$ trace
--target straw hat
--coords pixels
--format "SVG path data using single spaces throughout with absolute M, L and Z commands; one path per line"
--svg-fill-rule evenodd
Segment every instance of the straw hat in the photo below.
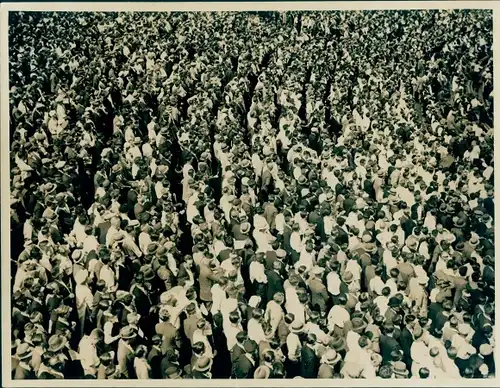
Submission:
M 268 379 L 270 376 L 270 371 L 269 367 L 262 365 L 255 370 L 254 375 L 254 379 Z
M 49 338 L 48 345 L 48 350 L 53 353 L 56 353 L 60 351 L 66 346 L 67 342 L 67 338 L 61 335 L 54 335 Z
M 303 331 L 304 327 L 304 323 L 303 323 L 299 321 L 294 321 L 292 324 L 290 329 L 292 333 L 300 333 Z
M 16 351 L 16 355 L 19 360 L 23 360 L 31 357 L 32 353 L 32 350 L 30 346 L 26 343 L 23 343 L 18 346 Z
M 195 369 L 203 373 L 208 371 L 211 369 L 213 362 L 214 361 L 210 358 L 206 356 L 202 356 L 198 361 L 196 364 Z
M 326 352 L 325 357 L 325 359 L 328 364 L 330 365 L 334 365 L 338 363 L 341 359 L 341 355 L 335 350 L 334 349 L 330 349 Z

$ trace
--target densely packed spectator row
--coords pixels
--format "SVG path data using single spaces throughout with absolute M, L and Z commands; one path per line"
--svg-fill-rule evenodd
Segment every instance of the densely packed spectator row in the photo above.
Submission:
M 11 181 L 12 371 L 13 379 L 342 378 L 485 378 L 494 376 L 494 202 L 492 38 L 492 12 L 479 10 L 395 11 L 130 13 L 18 12 L 9 14 Z

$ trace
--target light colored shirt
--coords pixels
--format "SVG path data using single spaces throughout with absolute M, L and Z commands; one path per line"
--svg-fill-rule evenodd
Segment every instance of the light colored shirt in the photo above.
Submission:
M 198 342 L 203 342 L 205 346 L 205 355 L 212 357 L 213 353 L 212 347 L 211 346 L 205 334 L 203 334 L 202 330 L 198 329 L 193 333 L 193 337 L 192 342 L 194 344 Z
M 219 284 L 214 284 L 211 288 L 212 298 L 212 302 L 213 302 L 211 310 L 211 314 L 214 315 L 220 311 L 221 311 L 222 306 L 227 298 L 226 292 L 221 288 Z
M 81 340 L 78 347 L 79 353 L 79 358 L 85 374 L 91 374 L 91 375 L 95 374 L 95 370 L 96 366 L 98 366 L 100 361 L 95 346 L 92 342 L 91 338 L 88 336 L 84 336 Z
M 103 281 L 106 283 L 106 287 L 109 288 L 113 288 L 115 285 L 115 274 L 113 270 L 107 265 L 103 265 L 98 275 L 98 279 Z
M 267 284 L 267 277 L 265 274 L 265 268 L 263 264 L 256 261 L 254 261 L 250 264 L 249 269 L 249 274 L 251 282 L 257 282 Z
M 146 359 L 136 357 L 134 360 L 134 366 L 137 377 L 137 379 L 148 379 L 151 377 L 149 376 L 151 367 L 149 365 Z
M 227 346 L 228 350 L 230 350 L 237 344 L 237 340 L 236 337 L 239 332 L 243 330 L 241 324 L 231 324 L 229 325 L 224 327 L 224 333 L 226 337 L 227 341 Z
M 248 338 L 254 341 L 258 344 L 262 341 L 266 341 L 267 339 L 261 324 L 256 320 L 256 319 L 252 318 L 248 321 Z
M 266 309 L 265 315 L 266 321 L 270 323 L 271 327 L 271 331 L 274 335 L 280 322 L 284 316 L 284 314 L 283 310 L 280 305 L 279 305 L 273 300 L 272 300 L 268 302 Z
M 330 331 L 334 329 L 334 325 L 336 325 L 342 328 L 344 327 L 345 322 L 349 321 L 350 319 L 350 315 L 348 311 L 343 307 L 338 305 L 334 305 L 331 309 L 328 315 L 328 326 L 330 330 Z
M 329 293 L 335 296 L 339 295 L 340 293 L 341 280 L 339 275 L 335 272 L 330 272 L 327 276 L 327 288 Z
M 293 361 L 297 361 L 300 357 L 302 346 L 298 336 L 294 333 L 289 333 L 286 340 L 288 351 L 288 355 L 289 359 Z
M 452 336 L 452 346 L 454 346 L 457 350 L 457 357 L 464 360 L 468 359 L 471 355 L 476 353 L 476 349 L 468 342 L 467 343 L 466 339 L 459 334 L 456 334 Z
M 91 291 L 88 286 L 79 284 L 75 286 L 75 292 L 76 306 L 78 310 L 82 309 L 86 307 L 90 309 L 92 308 L 93 300 L 93 295 Z

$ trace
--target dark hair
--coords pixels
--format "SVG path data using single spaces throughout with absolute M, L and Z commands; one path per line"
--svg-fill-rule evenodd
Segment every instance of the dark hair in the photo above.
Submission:
M 192 348 L 194 353 L 198 355 L 200 355 L 204 353 L 205 351 L 205 345 L 203 342 L 199 341 L 195 343 L 194 343 Z
M 241 344 L 245 343 L 244 342 L 247 338 L 247 333 L 243 331 L 239 331 L 236 336 L 236 340 Z
M 419 374 L 420 378 L 425 379 L 423 378 L 428 378 L 430 376 L 430 372 L 428 368 L 424 367 L 423 367 L 419 369 Z

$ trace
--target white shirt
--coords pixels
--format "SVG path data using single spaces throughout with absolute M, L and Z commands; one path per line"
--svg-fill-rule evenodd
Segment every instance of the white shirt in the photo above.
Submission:
M 86 239 L 87 235 L 85 232 L 85 227 L 78 221 L 80 220 L 76 220 L 71 234 L 74 235 L 75 238 L 77 242 L 82 242 Z
M 114 337 L 112 336 L 113 322 L 109 321 L 105 323 L 103 327 L 104 335 L 104 340 L 105 344 L 110 344 L 116 340 L 122 337 L 119 336 L 121 335 L 118 335 Z
M 391 273 L 389 272 L 398 265 L 398 261 L 392 256 L 392 252 L 386 249 L 383 254 L 383 262 L 386 267 L 386 268 L 387 273 Z
M 148 233 L 142 232 L 141 232 L 138 239 L 139 245 L 140 250 L 145 254 L 147 254 L 147 249 L 150 243 L 151 245 L 152 241 Z
M 254 341 L 258 344 L 262 341 L 267 341 L 264 331 L 261 324 L 256 320 L 256 319 L 252 318 L 248 321 L 248 338 Z
M 315 334 L 318 342 L 324 342 L 329 336 L 318 326 L 320 325 L 310 322 L 309 322 L 305 325 L 304 330 L 305 332 Z
M 267 284 L 267 277 L 265 273 L 265 268 L 263 264 L 256 261 L 254 261 L 250 264 L 249 269 L 250 282 L 255 282 L 263 283 Z
M 334 305 L 331 309 L 328 315 L 328 326 L 330 330 L 334 330 L 334 325 L 336 325 L 342 328 L 344 327 L 345 322 L 350 321 L 350 315 L 348 311 L 343 307 L 338 305 Z
M 280 322 L 284 315 L 283 309 L 273 300 L 272 300 L 268 302 L 266 309 L 265 315 L 266 321 L 270 323 L 272 330 L 273 335 L 275 333 Z
M 457 350 L 457 357 L 461 359 L 468 359 L 471 355 L 476 353 L 476 349 L 469 343 L 468 343 L 464 337 L 457 333 L 457 334 L 453 335 L 452 338 L 452 346 L 454 346 Z
M 327 281 L 327 288 L 329 293 L 336 296 L 340 294 L 340 292 L 341 280 L 339 274 L 333 271 L 328 274 L 326 279 Z
M 105 265 L 103 265 L 99 273 L 98 278 L 99 280 L 103 280 L 106 284 L 106 288 L 110 288 L 114 287 L 115 283 L 115 276 L 114 272 L 109 266 Z
M 91 307 L 92 309 L 93 299 L 93 295 L 91 291 L 88 286 L 79 284 L 75 286 L 75 292 L 76 306 L 78 310 L 82 309 L 86 307 L 90 309 Z
M 150 367 L 146 359 L 141 359 L 136 357 L 134 360 L 134 367 L 136 372 L 137 378 L 138 379 L 149 379 L 149 375 Z
M 92 235 L 88 235 L 85 239 L 83 243 L 82 251 L 82 255 L 88 253 L 93 250 L 97 252 L 99 244 L 97 239 L 96 237 Z
M 235 327 L 233 324 L 231 324 L 224 327 L 224 333 L 226 337 L 227 341 L 227 346 L 228 350 L 230 350 L 237 344 L 237 340 L 236 337 L 239 332 L 243 330 L 241 324 L 237 324 Z
M 207 338 L 200 329 L 196 329 L 193 335 L 192 343 L 194 344 L 197 342 L 203 342 L 205 346 L 205 355 L 207 355 L 211 357 L 213 353 L 212 348 Z
M 352 273 L 353 275 L 353 281 L 359 281 L 361 277 L 361 268 L 357 261 L 353 260 L 348 260 L 345 269 L 345 271 L 348 271 Z
M 374 299 L 374 303 L 376 304 L 379 309 L 380 313 L 380 315 L 384 316 L 389 307 L 388 306 L 388 298 L 384 296 L 380 295 Z
M 220 311 L 221 311 L 222 306 L 227 298 L 226 293 L 220 286 L 219 284 L 214 284 L 211 288 L 211 290 L 213 302 L 211 310 L 211 314 L 214 315 Z
M 290 333 L 287 337 L 286 343 L 287 343 L 288 352 L 288 356 L 290 360 L 295 361 L 299 359 L 300 357 L 301 350 L 302 346 L 298 336 L 294 333 Z
M 382 294 L 382 290 L 385 286 L 385 284 L 379 276 L 376 276 L 370 280 L 369 285 L 369 291 L 376 293 L 377 295 L 381 295 Z
M 304 245 L 302 252 L 301 252 L 299 260 L 296 262 L 294 267 L 297 269 L 302 266 L 306 267 L 306 271 L 309 272 L 312 268 L 314 265 L 314 259 L 312 254 L 306 251 L 305 246 Z
M 299 233 L 297 232 L 292 232 L 290 240 L 290 244 L 292 248 L 293 249 L 297 252 L 301 252 L 302 250 L 302 246 L 301 237 Z
M 95 368 L 100 362 L 95 346 L 92 342 L 91 338 L 88 336 L 84 336 L 81 340 L 78 347 L 79 353 L 79 358 L 85 374 L 95 374 Z
M 305 323 L 305 313 L 304 306 L 300 302 L 297 295 L 296 291 L 293 287 L 285 288 L 285 293 L 286 301 L 285 308 L 287 312 L 293 314 L 295 318 L 295 321 Z

